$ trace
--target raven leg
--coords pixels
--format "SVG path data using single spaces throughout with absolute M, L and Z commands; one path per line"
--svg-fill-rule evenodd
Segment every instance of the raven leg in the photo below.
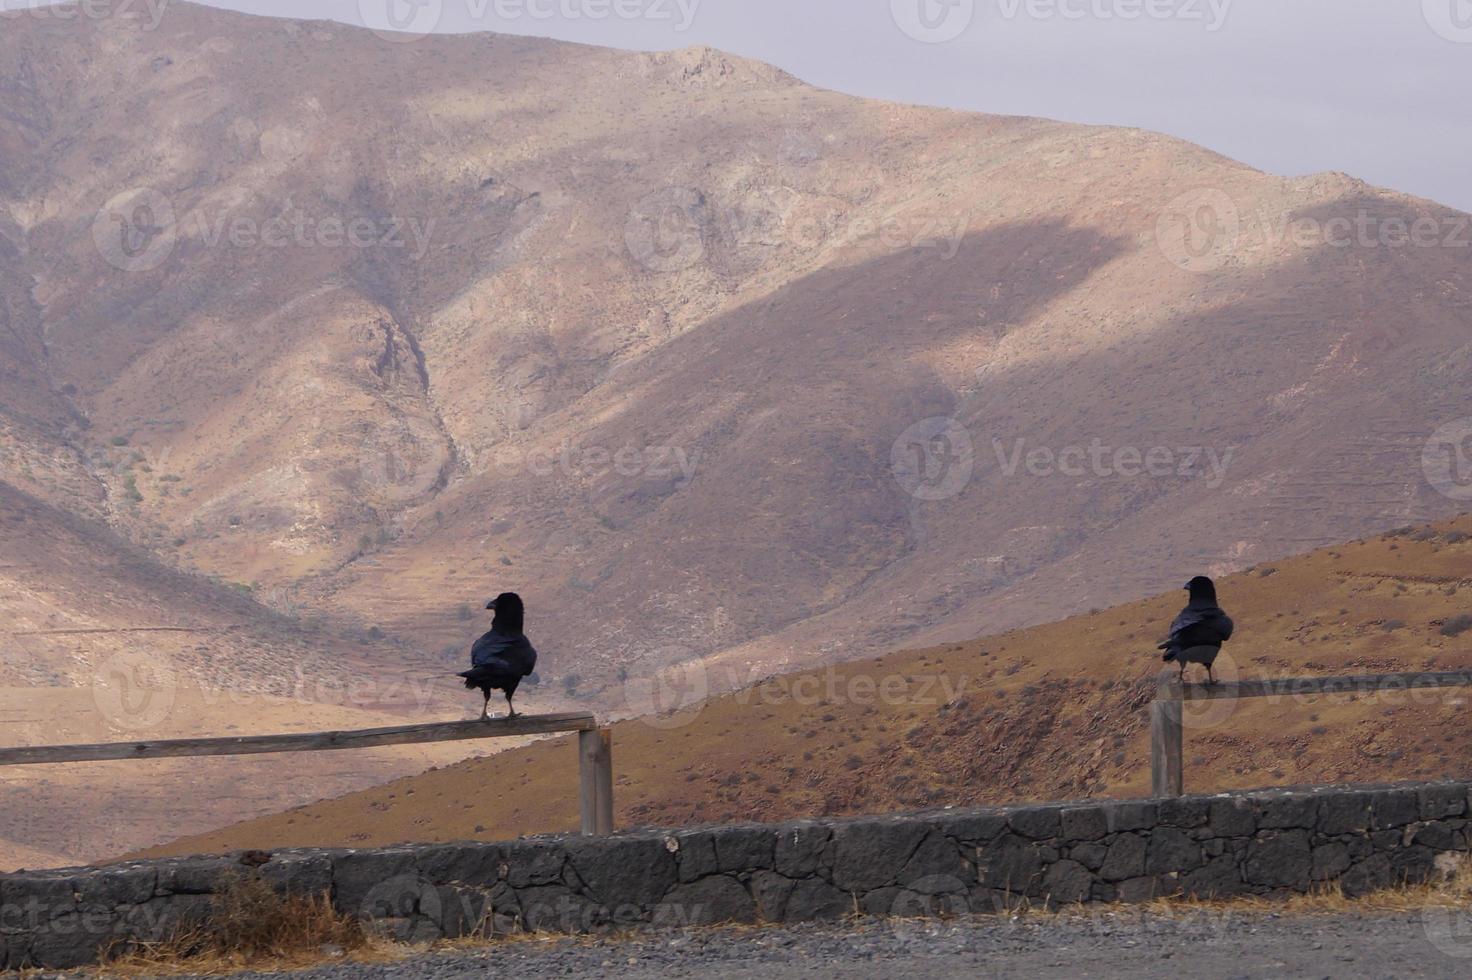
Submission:
M 1208 682 L 1209 686 L 1213 686 L 1217 683 L 1214 678 L 1213 668 L 1213 664 L 1207 664 L 1208 678 Z
M 486 689 L 484 692 L 484 698 L 483 711 L 480 720 L 489 720 L 488 710 L 488 706 L 490 694 L 490 690 Z
M 506 692 L 506 698 L 508 705 L 508 718 L 513 718 L 517 717 L 512 700 L 513 696 L 513 692 Z

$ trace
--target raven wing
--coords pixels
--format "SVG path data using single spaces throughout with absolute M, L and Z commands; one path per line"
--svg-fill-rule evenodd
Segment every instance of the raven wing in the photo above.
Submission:
M 491 661 L 501 659 L 515 642 L 515 637 L 494 631 L 486 633 L 476 640 L 471 649 L 471 660 L 473 666 L 479 666 Z
M 1187 606 L 1172 622 L 1169 638 L 1157 648 L 1163 650 L 1201 645 L 1221 644 L 1229 640 L 1234 632 L 1234 622 L 1218 607 L 1193 607 Z
M 1195 607 L 1187 606 L 1178 615 L 1171 624 L 1169 635 L 1165 643 L 1161 644 L 1159 649 L 1166 649 L 1174 645 L 1185 631 L 1205 621 L 1208 617 L 1210 610 Z

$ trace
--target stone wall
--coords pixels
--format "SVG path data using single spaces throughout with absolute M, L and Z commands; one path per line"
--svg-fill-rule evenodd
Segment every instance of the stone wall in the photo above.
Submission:
M 404 939 L 427 940 L 476 930 L 577 932 L 644 924 L 665 927 L 756 921 L 792 922 L 862 914 L 902 916 L 995 912 L 1021 903 L 1134 902 L 1181 894 L 1209 897 L 1285 894 L 1337 881 L 1351 896 L 1400 882 L 1424 880 L 1469 848 L 1469 784 L 1440 783 L 1390 787 L 1333 787 L 1148 801 L 1100 802 L 943 811 L 884 817 L 624 833 L 610 838 L 550 837 L 495 844 L 422 845 L 370 850 L 294 850 L 229 857 L 173 859 L 108 867 L 0 876 L 0 955 L 7 966 L 65 967 L 90 962 L 110 943 L 161 938 L 180 922 L 208 914 L 211 890 L 230 872 L 260 874 L 287 891 L 332 894 L 336 906 Z

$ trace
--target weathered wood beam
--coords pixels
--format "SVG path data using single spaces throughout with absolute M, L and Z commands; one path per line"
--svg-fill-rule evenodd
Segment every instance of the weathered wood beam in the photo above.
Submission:
M 435 723 L 362 730 L 272 735 L 50 746 L 0 748 L 0 766 L 191 757 L 226 756 L 355 749 L 385 746 L 591 731 L 598 727 L 593 714 L 565 713 L 479 721 Z
M 1157 798 L 1179 797 L 1184 794 L 1183 731 L 1183 706 L 1180 700 L 1155 700 L 1150 705 L 1152 761 L 1152 795 Z
M 581 832 L 585 835 L 607 835 L 613 833 L 613 793 L 611 729 L 590 730 L 579 733 L 580 781 L 580 818 Z
M 1323 677 L 1267 679 L 1219 683 L 1211 686 L 1193 683 L 1180 686 L 1173 674 L 1169 680 L 1161 679 L 1159 697 L 1170 698 L 1179 690 L 1179 697 L 1186 701 L 1198 701 L 1248 698 L 1354 694 L 1359 695 L 1390 694 L 1417 689 L 1430 689 L 1472 686 L 1472 671 L 1425 672 Z

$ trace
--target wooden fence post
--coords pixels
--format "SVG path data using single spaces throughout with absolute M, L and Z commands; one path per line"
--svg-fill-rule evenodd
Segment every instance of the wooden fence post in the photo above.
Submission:
M 1183 693 L 1179 681 L 1172 677 L 1161 680 L 1157 693 L 1157 699 L 1151 705 L 1151 751 L 1152 795 L 1157 798 L 1184 796 L 1183 749 Z
M 592 731 L 579 732 L 581 833 L 585 835 L 607 835 L 613 833 L 613 807 L 611 729 L 603 728 Z

